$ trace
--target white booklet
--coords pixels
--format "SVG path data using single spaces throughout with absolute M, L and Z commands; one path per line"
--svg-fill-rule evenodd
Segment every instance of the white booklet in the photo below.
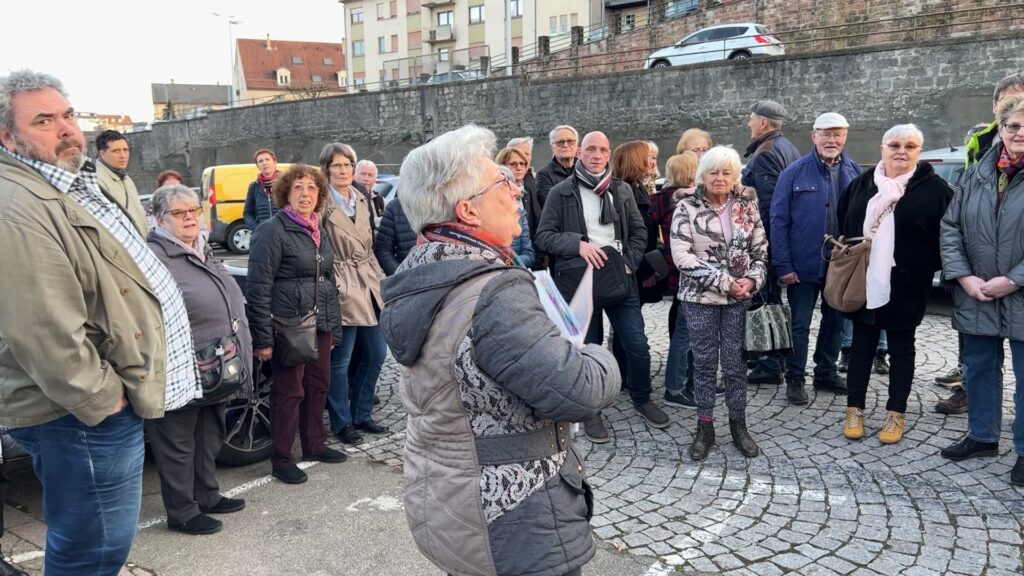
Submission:
M 542 305 L 551 320 L 559 329 L 562 336 L 571 342 L 578 349 L 582 349 L 593 311 L 593 268 L 588 266 L 576 291 L 570 303 L 566 303 L 549 272 L 545 270 L 535 272 L 535 284 Z

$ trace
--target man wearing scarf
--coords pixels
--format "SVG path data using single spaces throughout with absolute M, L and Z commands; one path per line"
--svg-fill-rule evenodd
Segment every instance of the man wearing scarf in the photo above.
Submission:
M 611 147 L 608 138 L 602 132 L 591 132 L 583 138 L 572 175 L 551 189 L 544 205 L 535 239 L 537 246 L 553 258 L 553 276 L 571 274 L 589 265 L 599 270 L 608 258 L 602 247 L 615 249 L 621 253 L 629 275 L 636 269 L 643 255 L 647 240 L 647 231 L 629 185 L 612 177 L 609 162 Z M 630 276 L 627 282 L 628 293 L 626 297 L 604 308 L 615 332 L 616 338 L 620 338 L 627 354 L 628 390 L 637 412 L 651 427 L 662 428 L 669 426 L 669 417 L 651 400 L 650 357 L 636 284 Z M 584 423 L 585 434 L 594 442 L 601 443 L 609 441 L 608 432 L 600 414 Z M 602 338 L 599 320 L 602 310 L 597 308 L 586 341 L 599 343 Z M 568 300 L 572 298 L 576 285 L 562 295 Z

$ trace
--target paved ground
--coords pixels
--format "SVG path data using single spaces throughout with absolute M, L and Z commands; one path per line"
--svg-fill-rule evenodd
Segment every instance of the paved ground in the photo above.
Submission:
M 948 393 L 931 382 L 955 363 L 956 337 L 944 316 L 929 315 L 918 332 L 917 371 L 908 409 L 906 438 L 896 446 L 881 446 L 875 437 L 884 415 L 885 382 L 876 376 L 868 393 L 868 438 L 852 443 L 841 437 L 845 398 L 813 393 L 807 407 L 791 407 L 779 386 L 750 387 L 748 423 L 764 454 L 748 461 L 730 444 L 720 445 L 704 463 L 691 462 L 687 454 L 695 419 L 692 409 L 666 408 L 675 421 L 667 430 L 653 431 L 644 426 L 624 395 L 606 412 L 614 438 L 608 445 L 592 445 L 583 437 L 578 438 L 598 500 L 593 523 L 603 549 L 586 574 L 654 576 L 676 572 L 691 574 L 932 574 L 1022 574 L 1022 526 L 1024 522 L 1024 491 L 1008 486 L 1008 473 L 1015 460 L 1009 441 L 1012 412 L 1012 392 L 1005 392 L 1002 452 L 999 458 L 952 463 L 939 457 L 938 450 L 959 438 L 967 428 L 965 416 L 946 417 L 929 411 L 936 400 Z M 228 529 L 214 537 L 190 538 L 168 532 L 163 525 L 153 466 L 147 466 L 142 528 L 131 556 L 138 574 L 436 574 L 415 551 L 399 508 L 403 418 L 394 363 L 389 359 L 379 384 L 383 403 L 377 415 L 396 432 L 350 451 L 354 463 L 310 469 L 311 482 L 297 489 L 268 481 L 268 464 L 220 471 L 222 485 L 245 494 L 251 505 L 237 517 L 227 517 Z M 3 540 L 4 550 L 33 574 L 40 574 L 42 536 L 37 497 L 29 471 L 21 472 L 20 484 L 8 501 L 24 508 L 27 514 L 7 508 L 12 526 Z M 644 307 L 652 350 L 656 398 L 663 393 L 663 367 L 668 344 L 665 326 L 667 303 Z M 728 438 L 727 424 L 717 426 L 719 440 Z

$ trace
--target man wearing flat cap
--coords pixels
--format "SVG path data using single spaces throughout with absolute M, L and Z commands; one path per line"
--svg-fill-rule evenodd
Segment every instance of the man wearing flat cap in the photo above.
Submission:
M 769 262 L 771 258 L 771 236 L 767 225 L 770 221 L 770 208 L 777 181 L 781 172 L 800 157 L 798 149 L 783 135 L 782 127 L 786 112 L 780 103 L 770 100 L 760 100 L 751 106 L 750 118 L 747 125 L 750 130 L 752 141 L 745 151 L 746 165 L 743 171 L 741 183 L 756 190 L 761 221 L 766 224 L 765 230 L 769 244 Z M 758 360 L 755 368 L 748 376 L 748 383 L 780 384 L 782 380 L 782 360 L 777 357 L 765 357 Z M 753 301 L 776 304 L 781 303 L 781 294 L 778 277 L 775 273 L 773 267 L 769 265 L 767 278 L 758 296 Z
M 770 221 L 773 266 L 786 290 L 792 314 L 793 355 L 786 360 L 787 396 L 792 404 L 806 404 L 808 400 L 804 388 L 810 326 L 814 308 L 825 284 L 826 262 L 820 254 L 825 234 L 838 235 L 837 209 L 839 197 L 851 181 L 861 173 L 861 169 L 844 151 L 849 125 L 846 119 L 838 113 L 828 112 L 819 116 L 814 123 L 811 137 L 814 147 L 809 153 L 791 164 L 780 174 L 772 200 Z M 821 298 L 821 323 L 814 353 L 815 367 L 813 377 L 814 389 L 846 394 L 846 383 L 839 377 L 837 363 L 841 341 L 841 316 Z

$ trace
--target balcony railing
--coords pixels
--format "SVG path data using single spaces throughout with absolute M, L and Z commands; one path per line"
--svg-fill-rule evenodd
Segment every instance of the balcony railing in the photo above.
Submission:
M 456 39 L 455 28 L 453 25 L 444 25 L 429 29 L 427 37 L 422 40 L 425 42 L 443 42 L 452 41 Z

